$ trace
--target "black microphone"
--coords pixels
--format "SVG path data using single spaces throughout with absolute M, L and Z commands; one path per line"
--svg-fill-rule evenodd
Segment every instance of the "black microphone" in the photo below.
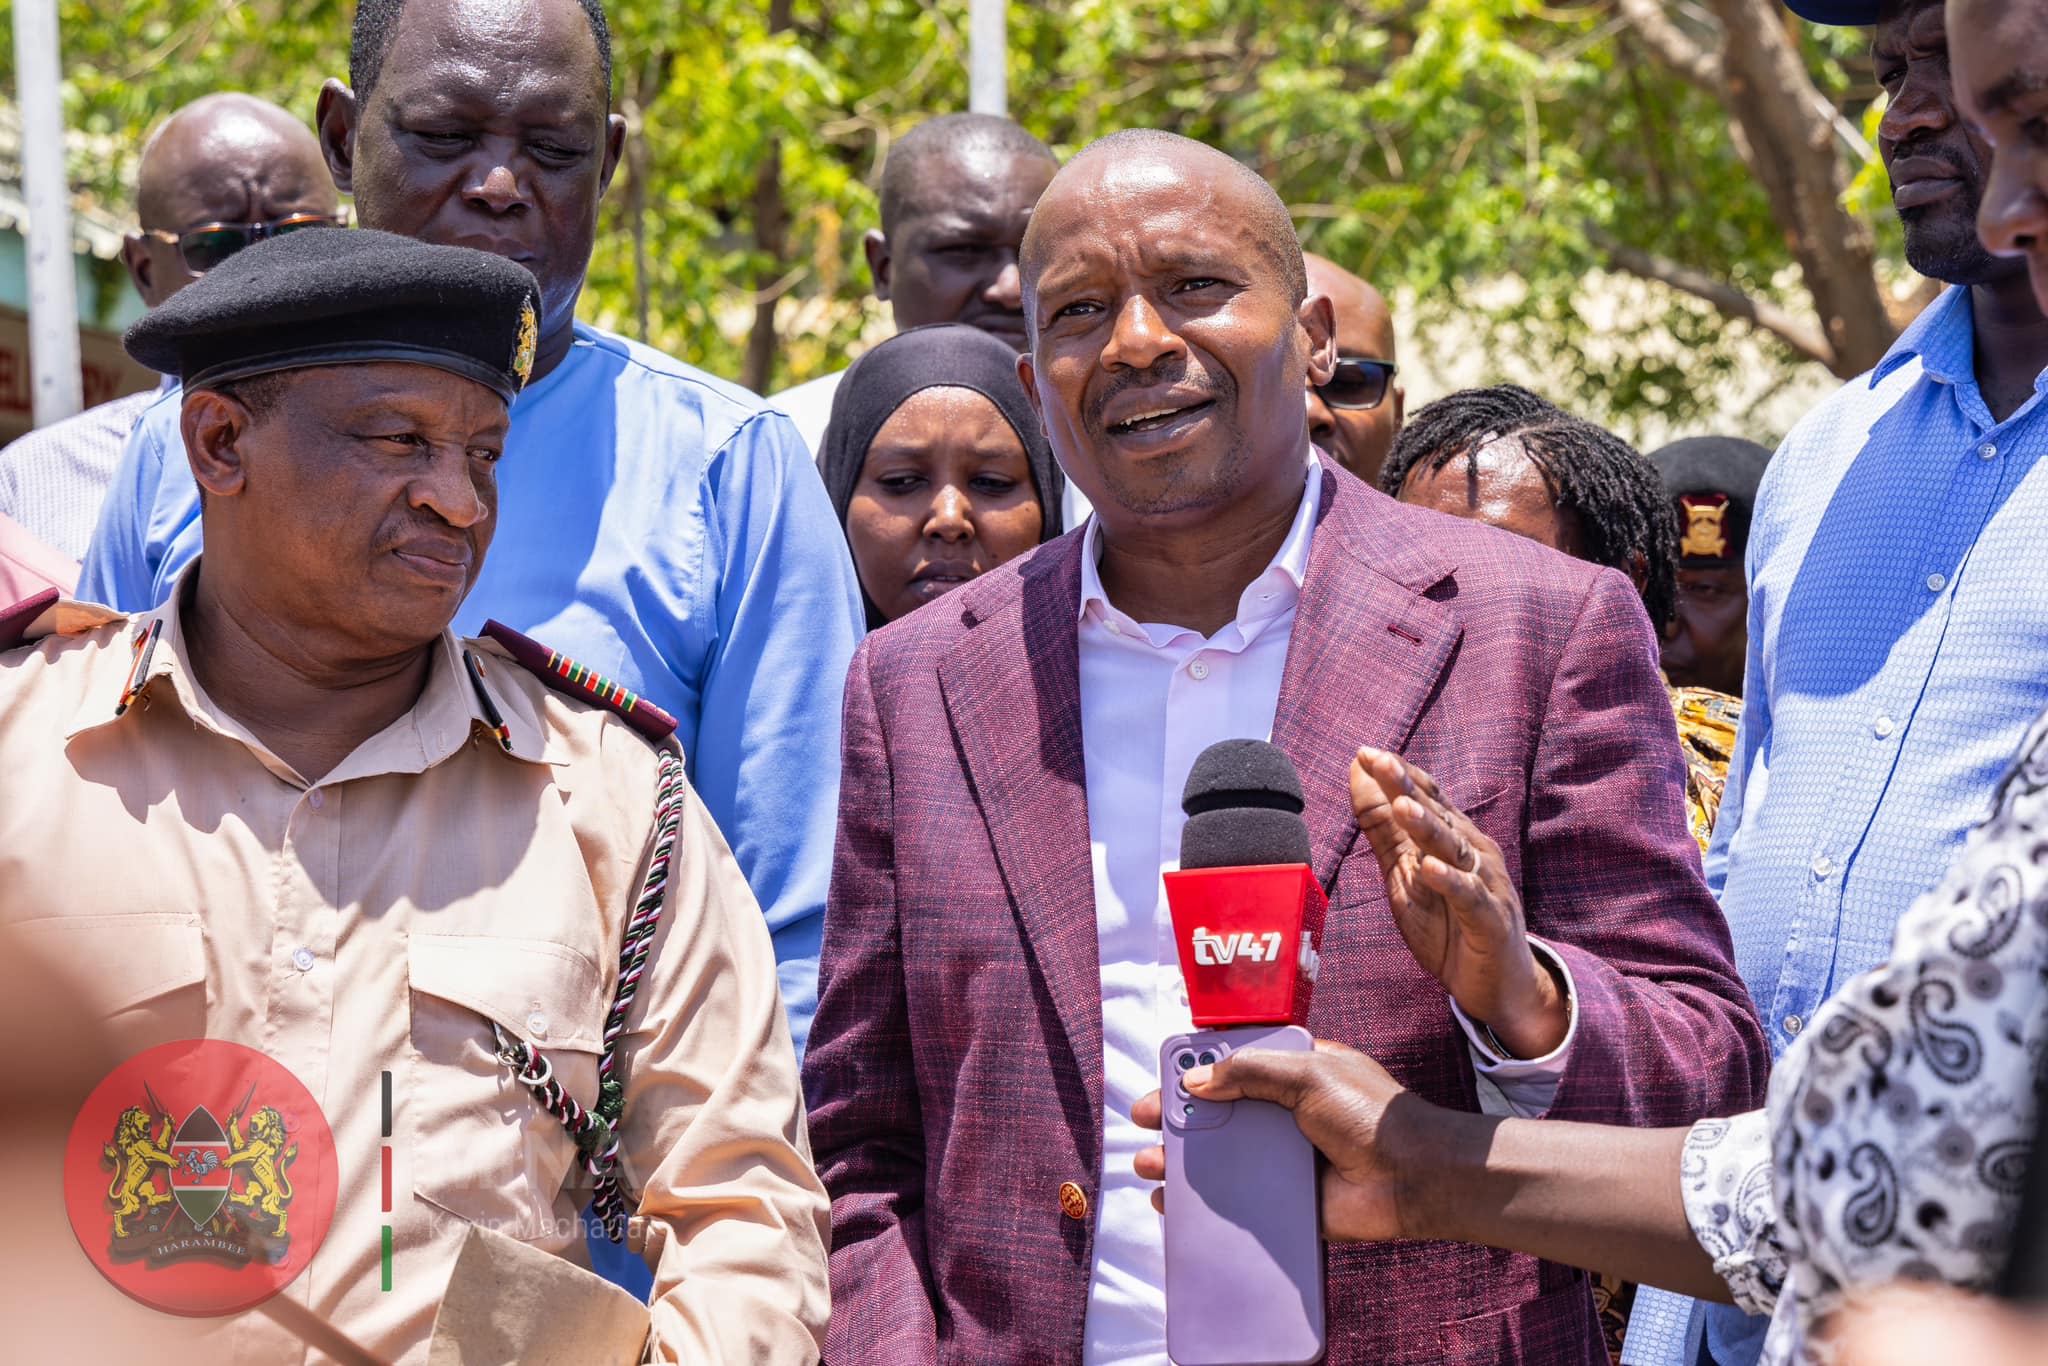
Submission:
M 1182 832 L 1180 866 L 1183 870 L 1222 867 L 1311 863 L 1309 832 L 1303 817 L 1304 801 L 1298 773 L 1284 752 L 1267 741 L 1231 738 L 1211 745 L 1197 756 L 1184 787 L 1182 807 L 1189 818 Z

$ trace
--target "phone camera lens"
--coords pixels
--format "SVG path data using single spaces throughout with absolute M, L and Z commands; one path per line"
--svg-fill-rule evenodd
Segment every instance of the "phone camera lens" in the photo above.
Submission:
M 1179 1070 L 1185 1072 L 1196 1065 L 1196 1059 L 1194 1053 L 1187 1051 L 1183 1051 L 1176 1057 L 1176 1064 Z
M 1213 1051 L 1208 1050 L 1204 1050 L 1199 1057 L 1199 1061 L 1203 1066 L 1216 1064 L 1217 1056 Z
M 1184 1116 L 1189 1117 L 1193 1117 L 1197 1106 L 1192 1102 L 1184 1104 L 1183 1111 Z

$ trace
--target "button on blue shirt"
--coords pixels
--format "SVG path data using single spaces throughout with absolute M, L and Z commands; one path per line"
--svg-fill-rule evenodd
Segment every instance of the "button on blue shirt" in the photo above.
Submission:
M 802 439 L 790 421 L 753 396 L 648 348 L 579 323 L 566 359 L 517 397 L 499 475 L 499 523 L 484 566 L 454 625 L 468 635 L 495 616 L 676 715 L 694 786 L 729 842 L 773 932 L 792 1035 L 801 1051 L 814 1005 L 816 969 L 835 829 L 843 679 L 864 620 L 856 581 L 839 525 Z M 84 564 L 79 595 L 131 611 L 156 606 L 201 547 L 200 507 L 180 436 L 181 400 L 175 392 L 150 407 L 131 436 Z
M 1994 788 L 2048 697 L 2048 413 L 2045 373 L 2030 400 L 2003 423 L 1994 423 L 1975 380 L 1971 293 L 1952 287 L 1911 325 L 1870 374 L 1849 384 L 1800 422 L 1771 461 L 1759 492 L 1746 557 L 1751 596 L 1743 717 L 1705 870 L 1731 927 L 1739 967 L 1778 1053 L 1846 980 L 1888 960 L 1895 923 L 1917 895 L 1934 886 L 1990 805 Z M 1740 1312 L 1715 1306 L 1706 1327 L 1719 1366 L 1753 1362 L 1762 1342 L 1741 1350 Z M 1681 1358 L 1649 1351 L 1651 1310 L 1640 1350 L 1633 1316 L 1625 1360 L 1657 1364 Z

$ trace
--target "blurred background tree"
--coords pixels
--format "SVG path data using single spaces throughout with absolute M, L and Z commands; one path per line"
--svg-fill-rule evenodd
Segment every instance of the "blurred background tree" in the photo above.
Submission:
M 1860 33 L 1803 26 L 1767 0 L 1188 0 L 1043 0 L 1011 6 L 1011 112 L 1063 152 L 1121 126 L 1158 125 L 1212 142 L 1260 169 L 1292 204 L 1305 241 L 1408 301 L 1411 327 L 1465 378 L 1521 377 L 1631 433 L 1667 429 L 1725 405 L 1725 382 L 1743 379 L 1748 394 L 1867 368 L 1934 289 L 1905 270 L 1872 142 L 1879 98 Z M 618 105 L 635 134 L 611 194 L 583 308 L 585 316 L 766 391 L 839 367 L 887 322 L 870 300 L 860 237 L 876 221 L 875 183 L 890 141 L 925 115 L 966 107 L 966 0 L 611 0 Z M 74 167 L 75 179 L 125 219 L 136 149 L 162 114 L 210 89 L 243 88 L 310 115 L 321 80 L 345 73 L 350 4 L 334 0 L 66 0 L 62 12 L 68 118 L 104 153 Z

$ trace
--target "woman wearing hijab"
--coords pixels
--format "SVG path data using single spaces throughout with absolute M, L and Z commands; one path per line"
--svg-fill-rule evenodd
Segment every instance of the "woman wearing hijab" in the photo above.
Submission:
M 872 630 L 1059 534 L 1063 479 L 1016 372 L 1016 352 L 973 326 L 943 324 L 907 330 L 875 347 L 854 364 L 835 393 L 819 466 L 849 542 Z

